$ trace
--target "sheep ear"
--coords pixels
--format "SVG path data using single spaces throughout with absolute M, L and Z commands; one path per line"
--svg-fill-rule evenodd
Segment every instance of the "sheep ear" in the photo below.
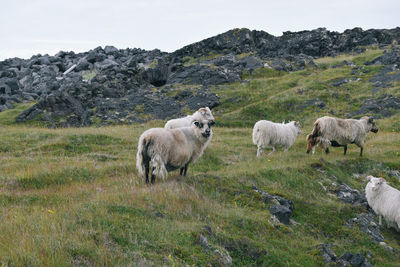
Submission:
M 370 175 L 365 178 L 369 181 L 373 178 L 374 178 L 374 177 Z
M 383 178 L 381 177 L 379 178 L 381 182 L 385 182 L 387 181 Z
M 374 122 L 372 117 L 371 117 L 368 119 L 368 123 L 373 123 Z
M 206 113 L 206 109 L 204 108 L 200 108 L 199 110 L 202 115 L 205 115 Z

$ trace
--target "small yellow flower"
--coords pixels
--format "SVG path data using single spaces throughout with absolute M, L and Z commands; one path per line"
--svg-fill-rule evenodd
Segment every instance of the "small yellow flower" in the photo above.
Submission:
M 49 209 L 47 211 L 52 214 L 56 213 L 55 212 Z
M 266 161 L 270 162 L 272 160 L 269 159 Z

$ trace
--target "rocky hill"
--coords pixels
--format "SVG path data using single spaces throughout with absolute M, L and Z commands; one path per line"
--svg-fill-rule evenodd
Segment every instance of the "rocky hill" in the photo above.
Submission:
M 17 58 L 8 59 L 0 62 L 0 112 L 9 109 L 22 102 L 30 102 L 35 103 L 19 115 L 16 120 L 20 122 L 35 120 L 45 121 L 48 126 L 86 126 L 94 123 L 99 124 L 141 122 L 153 119 L 165 119 L 185 114 L 202 106 L 217 107 L 220 101 L 213 89 L 221 85 L 236 82 L 243 82 L 243 75 L 262 68 L 269 68 L 279 71 L 289 72 L 316 66 L 315 59 L 327 56 L 333 56 L 343 53 L 361 53 L 368 46 L 385 48 L 400 41 L 400 27 L 389 30 L 364 30 L 357 28 L 339 33 L 320 28 L 312 31 L 286 32 L 281 36 L 276 37 L 262 31 L 251 31 L 247 29 L 235 29 L 184 47 L 172 53 L 166 53 L 158 50 L 148 51 L 140 49 L 118 49 L 111 46 L 99 47 L 84 53 L 60 52 L 53 56 L 45 55 L 37 55 L 25 60 Z M 389 76 L 385 74 L 398 70 L 400 54 L 396 49 L 367 64 L 382 64 L 388 67 L 374 79 L 377 86 L 384 86 L 389 82 L 399 81 L 399 73 Z M 351 115 L 355 116 L 369 111 L 376 104 L 373 100 L 370 105 Z M 390 99 L 395 108 L 399 106 L 399 99 Z

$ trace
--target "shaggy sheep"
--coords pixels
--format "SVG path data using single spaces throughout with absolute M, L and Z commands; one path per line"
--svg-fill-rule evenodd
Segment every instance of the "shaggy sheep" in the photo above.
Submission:
M 326 116 L 315 120 L 313 132 L 307 136 L 307 154 L 312 150 L 314 151 L 314 147 L 319 144 L 325 149 L 326 153 L 329 153 L 329 146 L 344 146 L 344 154 L 346 154 L 348 144 L 356 144 L 360 149 L 360 156 L 362 156 L 363 151 L 364 139 L 369 131 L 376 133 L 379 131 L 372 117 L 363 117 L 359 120 L 353 119 L 342 119 Z
M 190 127 L 183 127 L 176 129 L 154 128 L 145 131 L 139 138 L 137 155 L 136 160 L 136 166 L 140 176 L 144 176 L 147 184 L 149 181 L 149 170 L 151 165 L 152 169 L 151 174 L 151 183 L 154 183 L 156 177 L 165 179 L 169 171 L 175 170 L 180 168 L 180 174 L 186 176 L 189 163 L 195 162 L 200 157 L 212 138 L 212 133 L 208 120 L 194 121 Z
M 177 128 L 190 126 L 193 121 L 198 120 L 207 120 L 209 121 L 211 125 L 215 124 L 214 118 L 209 107 L 205 107 L 198 110 L 193 114 L 182 118 L 168 120 L 164 127 L 164 128 L 169 129 L 173 129 Z
M 366 196 L 369 205 L 379 217 L 379 225 L 382 225 L 381 217 L 384 217 L 388 225 L 393 227 L 400 231 L 400 191 L 388 185 L 384 178 L 377 178 L 372 176 L 368 176 L 369 181 L 365 188 Z
M 257 153 L 257 157 L 260 157 L 263 152 L 263 149 L 267 147 L 272 147 L 273 150 L 267 155 L 269 155 L 274 152 L 275 152 L 277 147 L 283 147 L 287 153 L 287 150 L 292 146 L 295 141 L 298 134 L 301 133 L 300 126 L 299 122 L 292 121 L 286 124 L 284 123 L 275 123 L 270 121 L 264 120 L 259 120 L 254 126 L 252 136 L 253 143 L 258 146 Z

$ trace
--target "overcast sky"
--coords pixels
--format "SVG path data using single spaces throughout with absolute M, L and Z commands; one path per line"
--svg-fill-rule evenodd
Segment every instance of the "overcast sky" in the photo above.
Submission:
M 171 52 L 184 46 L 235 28 L 248 28 L 252 30 L 263 30 L 271 34 L 278 36 L 287 31 L 311 30 L 320 27 L 325 27 L 329 30 L 342 32 L 346 29 L 360 27 L 364 29 L 377 28 L 394 28 L 400 26 L 400 0 L 382 0 L 378 1 L 364 0 L 333 0 L 329 1 L 319 0 L 232 0 L 228 1 L 218 0 L 130 0 L 68 0 L 14 0 L 10 1 L 2 1 L 0 13 L 0 60 L 11 57 L 28 58 L 37 53 L 53 55 L 61 50 L 67 51 L 84 52 L 99 46 L 112 45 L 118 48 L 141 48 L 149 50 L 157 48 L 163 51 Z

